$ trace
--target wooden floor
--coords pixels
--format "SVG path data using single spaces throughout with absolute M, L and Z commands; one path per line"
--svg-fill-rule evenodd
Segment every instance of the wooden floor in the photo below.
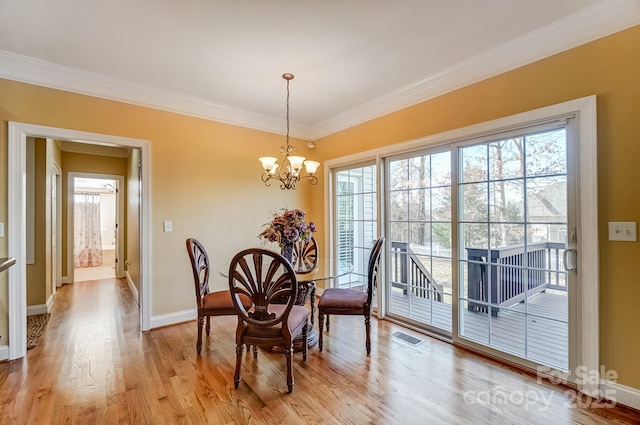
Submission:
M 365 355 L 363 319 L 356 317 L 332 317 L 332 329 L 325 336 L 325 350 L 321 353 L 312 348 L 305 363 L 297 353 L 294 359 L 295 388 L 292 394 L 287 394 L 283 355 L 261 352 L 255 361 L 250 354 L 243 357 L 243 380 L 237 390 L 232 387 L 235 356 L 233 337 L 236 321 L 234 317 L 214 317 L 212 336 L 205 341 L 201 358 L 195 354 L 196 324 L 191 322 L 143 333 L 139 332 L 139 312 L 125 281 L 112 279 L 64 286 L 58 290 L 49 324 L 39 344 L 24 359 L 0 363 L 0 423 L 7 424 L 422 424 L 640 424 L 640 413 L 617 407 L 598 407 L 584 399 L 576 406 L 575 393 L 561 386 L 538 382 L 532 377 L 450 345 L 386 322 L 372 320 L 373 349 L 370 359 Z M 391 334 L 399 330 L 423 342 L 414 346 Z M 185 284 L 185 290 L 192 290 L 192 284 Z
M 518 304 L 501 312 L 498 317 L 490 317 L 485 313 L 463 310 L 462 320 L 460 325 L 461 335 L 466 338 L 532 361 L 564 371 L 568 371 L 568 308 L 566 295 L 542 292 L 528 299 L 526 316 L 524 304 Z M 392 291 L 391 312 L 405 316 L 426 324 L 430 324 L 449 333 L 452 331 L 452 305 L 417 297 L 411 297 L 411 303 L 408 295 L 404 295 L 401 291 Z

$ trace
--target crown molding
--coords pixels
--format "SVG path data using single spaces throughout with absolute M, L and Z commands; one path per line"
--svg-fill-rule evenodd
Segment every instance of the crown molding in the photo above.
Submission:
M 315 140 L 370 120 L 433 98 L 474 83 L 633 26 L 640 24 L 640 2 L 636 0 L 604 0 L 594 5 L 544 27 L 479 54 L 406 87 L 346 111 L 313 126 L 308 126 L 292 123 L 291 136 L 301 139 Z M 281 119 L 213 103 L 204 99 L 193 97 L 147 85 L 55 64 L 41 60 L 0 50 L 0 77 L 11 80 L 137 105 L 284 135 Z
M 52 63 L 34 58 L 0 50 L 0 78 L 111 100 L 230 124 L 284 135 L 282 119 L 272 117 L 213 103 L 204 99 L 193 97 L 147 85 Z M 291 136 L 305 138 L 296 134 L 309 134 L 309 127 L 292 125 Z
M 640 24 L 640 2 L 636 0 L 605 0 L 560 20 L 467 59 L 400 90 L 378 98 L 331 118 L 312 127 L 310 137 L 315 140 L 370 120 L 411 106 L 539 60 L 634 26 Z

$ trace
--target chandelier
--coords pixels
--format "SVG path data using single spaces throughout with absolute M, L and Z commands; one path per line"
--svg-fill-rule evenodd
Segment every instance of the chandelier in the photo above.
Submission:
M 295 76 L 290 73 L 286 73 L 281 76 L 287 81 L 286 114 L 286 144 L 280 148 L 280 153 L 284 155 L 282 163 L 284 165 L 277 164 L 277 157 L 263 157 L 259 158 L 263 168 L 264 172 L 261 177 L 266 186 L 270 186 L 273 179 L 280 181 L 280 189 L 285 190 L 296 189 L 297 183 L 302 179 L 309 179 L 310 183 L 314 185 L 318 183 L 318 178 L 314 175 L 320 165 L 318 161 L 307 160 L 302 156 L 290 155 L 296 151 L 295 147 L 291 146 L 289 138 L 290 119 L 289 106 L 289 99 L 290 95 L 289 88 L 289 83 Z M 300 175 L 304 164 L 307 175 Z

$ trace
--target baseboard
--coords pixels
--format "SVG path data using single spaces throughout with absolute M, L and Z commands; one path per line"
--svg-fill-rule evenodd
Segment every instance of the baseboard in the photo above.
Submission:
M 68 284 L 73 282 L 71 281 L 70 281 L 69 277 L 65 276 L 64 275 L 61 279 L 62 284 Z
M 167 326 L 173 325 L 197 319 L 197 309 L 192 309 L 164 315 L 155 316 L 151 318 L 151 329 Z
M 139 293 L 131 277 L 128 272 L 125 272 L 125 277 L 126 277 L 129 288 L 137 304 L 139 305 Z
M 52 297 L 50 297 L 48 302 L 45 304 L 27 306 L 27 316 L 31 316 L 36 315 L 45 314 L 49 312 L 51 307 L 52 301 Z
M 600 385 L 600 389 L 604 397 L 619 404 L 627 406 L 640 411 L 640 390 L 619 384 L 615 382 L 605 380 L 601 380 Z

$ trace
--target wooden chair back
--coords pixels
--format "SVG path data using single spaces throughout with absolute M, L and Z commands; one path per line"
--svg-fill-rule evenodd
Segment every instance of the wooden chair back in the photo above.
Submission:
M 384 242 L 384 237 L 381 237 L 377 240 L 376 240 L 370 254 L 368 265 L 367 300 L 367 304 L 370 308 L 371 304 L 373 291 L 377 285 L 378 274 L 379 268 L 382 249 Z
M 298 286 L 296 277 L 293 268 L 286 259 L 276 252 L 260 248 L 251 248 L 242 251 L 235 255 L 231 262 L 229 272 L 229 286 L 233 301 L 241 319 L 251 326 L 272 327 L 286 320 L 297 297 Z M 270 305 L 276 300 L 283 300 L 286 307 L 277 314 L 270 310 Z M 248 309 L 243 306 L 240 297 L 242 293 L 251 299 L 253 304 L 252 308 Z
M 310 273 L 316 269 L 318 265 L 318 245 L 316 240 L 312 237 L 309 241 L 299 241 L 294 244 L 292 259 L 291 263 L 296 274 L 303 274 Z
M 210 293 L 209 287 L 210 265 L 209 259 L 206 251 L 201 243 L 196 238 L 188 238 L 186 241 L 186 246 L 192 268 L 193 277 L 194 279 L 196 300 L 198 308 L 202 308 L 202 298 L 206 295 Z
M 303 343 L 302 348 L 303 360 L 306 360 L 308 348 L 308 319 L 309 313 L 304 306 L 294 305 L 298 294 L 298 283 L 291 263 L 277 252 L 260 248 L 251 248 L 242 251 L 235 255 L 231 262 L 229 270 L 229 288 L 238 317 L 238 324 L 236 330 L 236 367 L 234 377 L 234 385 L 237 389 L 241 378 L 241 364 L 244 345 L 253 345 L 254 349 L 253 354 L 256 359 L 258 346 L 280 349 L 286 358 L 287 371 L 286 375 L 288 391 L 292 392 L 294 383 L 292 362 L 293 346 L 293 338 L 301 333 Z M 246 296 L 252 301 L 250 306 L 244 306 L 240 300 Z M 285 304 L 273 302 L 284 300 Z

